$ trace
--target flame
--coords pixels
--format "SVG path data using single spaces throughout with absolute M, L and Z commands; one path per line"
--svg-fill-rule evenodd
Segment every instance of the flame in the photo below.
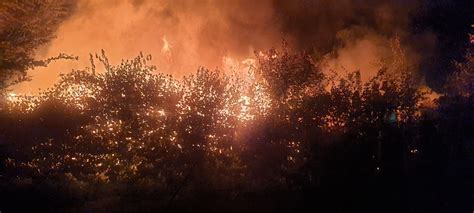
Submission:
M 162 39 L 163 45 L 161 51 L 161 53 L 165 55 L 170 59 L 171 57 L 171 50 L 172 46 L 168 40 L 167 40 L 166 36 L 163 36 Z
M 238 69 L 239 69 L 239 62 L 235 59 L 229 56 L 223 56 L 222 59 L 222 63 L 225 69 L 233 70 Z
M 8 93 L 7 98 L 8 101 L 11 102 L 17 102 L 19 99 L 16 93 L 12 92 L 10 93 Z
M 421 86 L 419 89 L 419 91 L 425 94 L 424 97 L 426 98 L 419 103 L 418 102 L 418 107 L 422 109 L 434 109 L 438 107 L 438 99 L 443 95 L 434 91 L 430 88 L 426 86 Z
M 163 109 L 158 111 L 159 116 L 166 116 L 166 114 L 164 110 Z
M 40 97 L 33 95 L 18 94 L 13 92 L 11 92 L 6 95 L 6 100 L 8 105 L 13 109 L 19 110 L 21 111 L 30 112 L 34 110 L 38 105 L 38 101 Z
M 247 58 L 243 60 L 242 61 L 241 63 L 249 67 L 249 68 L 251 67 L 255 67 L 256 65 L 256 59 L 252 58 Z
M 239 100 L 240 105 L 240 112 L 237 117 L 238 119 L 242 121 L 249 120 L 253 120 L 255 117 L 255 115 L 251 114 L 250 111 L 251 110 L 250 106 L 251 102 L 251 98 L 249 96 L 243 95 L 242 95 Z

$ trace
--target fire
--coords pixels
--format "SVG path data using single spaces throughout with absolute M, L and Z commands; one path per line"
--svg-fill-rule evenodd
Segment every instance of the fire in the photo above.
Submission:
M 421 86 L 419 89 L 419 91 L 425 94 L 425 99 L 419 103 L 419 107 L 423 109 L 433 109 L 437 108 L 438 104 L 437 102 L 438 100 L 441 96 L 441 94 L 439 94 L 434 91 L 433 90 L 426 86 Z
M 12 92 L 7 95 L 7 100 L 10 102 L 17 102 L 19 99 L 16 93 Z
M 159 110 L 158 112 L 159 116 L 166 116 L 166 114 L 164 110 Z
M 7 94 L 6 99 L 8 105 L 13 109 L 19 110 L 22 111 L 30 112 L 35 109 L 38 105 L 39 97 L 37 96 L 21 94 L 13 93 L 15 92 L 11 92 Z
M 235 59 L 229 56 L 223 56 L 222 59 L 222 63 L 224 67 L 224 69 L 234 70 L 239 69 L 239 62 Z
M 167 56 L 169 60 L 171 57 L 171 50 L 172 46 L 168 40 L 167 40 L 166 36 L 163 36 L 162 39 L 163 45 L 161 51 L 161 53 Z
M 239 100 L 239 102 L 241 105 L 240 109 L 241 108 L 239 116 L 238 114 L 238 119 L 241 120 L 253 120 L 255 117 L 255 115 L 252 115 L 250 112 L 250 107 L 251 99 L 249 96 L 243 95 L 242 95 Z
M 241 63 L 249 67 L 249 68 L 257 66 L 256 65 L 256 60 L 253 58 L 247 58 L 245 59 L 241 62 Z

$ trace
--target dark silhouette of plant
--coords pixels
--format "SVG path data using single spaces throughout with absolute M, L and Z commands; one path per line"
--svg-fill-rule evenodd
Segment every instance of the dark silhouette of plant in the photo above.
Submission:
M 168 210 L 183 209 L 194 206 L 205 209 L 211 208 L 216 201 L 240 204 L 248 196 L 260 199 L 266 196 L 276 200 L 278 196 L 306 205 L 310 195 L 318 195 L 323 202 L 320 206 L 311 206 L 317 210 L 328 210 L 340 200 L 354 199 L 364 205 L 367 200 L 375 200 L 381 204 L 367 208 L 373 210 L 392 201 L 371 194 L 383 189 L 402 199 L 403 191 L 418 186 L 431 187 L 436 181 L 423 181 L 422 177 L 427 177 L 444 168 L 443 163 L 453 155 L 444 154 L 444 147 L 454 148 L 459 155 L 472 136 L 456 132 L 453 128 L 471 130 L 468 114 L 472 111 L 468 101 L 457 102 L 459 97 L 466 98 L 464 90 L 457 89 L 439 100 L 440 108 L 431 113 L 418 107 L 425 94 L 419 90 L 416 77 L 399 67 L 397 72 L 382 70 L 368 82 L 362 82 L 358 71 L 344 75 L 329 76 L 323 73 L 305 53 L 295 53 L 282 49 L 258 54 L 258 63 L 250 69 L 248 77 L 244 78 L 202 68 L 194 74 L 178 80 L 169 75 L 159 74 L 154 66 L 148 65 L 152 57 L 142 55 L 112 66 L 103 52 L 92 59 L 92 67 L 62 75 L 58 84 L 36 97 L 14 96 L 0 114 L 3 121 L 0 125 L 3 157 L 2 164 L 3 189 L 13 191 L 20 187 L 46 184 L 42 180 L 52 181 L 41 193 L 48 192 L 65 196 L 61 202 L 83 203 L 86 210 L 91 202 L 100 202 L 106 195 L 132 203 L 137 202 L 132 199 L 153 199 L 153 208 Z M 452 137 L 464 143 L 450 143 Z M 417 204 L 409 204 L 408 209 L 418 208 Z M 429 167 L 427 161 L 435 162 L 437 166 Z M 417 196 L 425 196 L 424 192 L 416 192 Z M 414 181 L 407 185 L 406 179 Z M 372 193 L 361 193 L 365 189 Z M 430 201 L 422 198 L 421 203 Z M 96 59 L 101 65 L 95 66 Z
M 63 59 L 75 59 L 75 57 L 64 54 L 60 54 L 56 57 L 51 58 L 44 60 L 38 60 L 34 59 L 34 54 L 37 49 L 43 45 L 47 44 L 53 37 L 56 30 L 60 23 L 70 15 L 75 6 L 76 1 L 54 0 L 5 0 L 0 3 L 0 89 L 2 90 L 11 85 L 28 79 L 27 70 L 38 66 L 46 66 L 54 60 Z

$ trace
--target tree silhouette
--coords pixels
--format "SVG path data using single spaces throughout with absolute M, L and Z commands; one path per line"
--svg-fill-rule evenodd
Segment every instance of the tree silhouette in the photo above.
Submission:
M 435 183 L 419 179 L 443 169 L 442 163 L 453 154 L 445 154 L 443 147 L 451 147 L 459 155 L 472 136 L 458 133 L 452 128 L 470 130 L 469 118 L 470 109 L 464 84 L 456 83 L 452 93 L 441 98 L 436 113 L 441 117 L 430 118 L 428 112 L 418 107 L 426 94 L 418 89 L 418 79 L 405 69 L 383 69 L 367 82 L 362 82 L 358 71 L 343 75 L 330 76 L 323 73 L 307 54 L 275 49 L 257 54 L 258 62 L 245 77 L 201 68 L 194 74 L 178 80 L 169 75 L 158 73 L 156 67 L 149 65 L 151 57 L 142 55 L 117 65 L 110 64 L 104 52 L 92 59 L 92 67 L 62 75 L 58 83 L 35 98 L 18 96 L 10 101 L 0 115 L 3 121 L 0 126 L 3 145 L 2 176 L 7 184 L 1 188 L 14 191 L 19 187 L 45 184 L 42 180 L 50 181 L 43 192 L 51 191 L 67 200 L 79 200 L 84 203 L 99 202 L 106 195 L 134 203 L 133 198 L 142 199 L 154 198 L 154 208 L 172 210 L 196 206 L 208 210 L 217 200 L 237 204 L 249 196 L 257 198 L 269 197 L 306 202 L 285 194 L 303 196 L 315 194 L 328 203 L 314 208 L 322 211 L 341 200 L 349 200 L 364 187 L 371 192 L 378 192 L 380 187 L 401 195 L 406 186 L 401 180 L 411 177 L 413 187 L 420 185 L 427 187 Z M 384 206 L 388 200 L 364 193 L 356 200 L 361 202 L 372 199 Z M 449 138 L 457 138 L 463 143 L 449 143 Z M 437 162 L 438 166 L 428 167 L 427 161 Z M 468 64 L 459 67 L 468 69 Z M 426 170 L 417 171 L 418 166 Z M 95 66 L 97 59 L 101 65 Z
M 46 44 L 53 38 L 56 30 L 60 23 L 70 15 L 75 6 L 75 1 L 55 0 L 35 0 L 31 1 L 21 0 L 8 0 L 0 2 L 0 85 L 0 89 L 4 89 L 10 85 L 28 79 L 26 71 L 37 66 L 47 66 L 50 62 L 60 59 L 74 59 L 75 57 L 63 54 L 59 54 L 58 56 L 44 60 L 38 60 L 34 59 L 34 52 L 41 46 Z

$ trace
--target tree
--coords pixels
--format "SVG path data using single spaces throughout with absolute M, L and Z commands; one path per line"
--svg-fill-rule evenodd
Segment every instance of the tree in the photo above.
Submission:
M 0 2 L 0 91 L 11 85 L 28 79 L 26 70 L 39 66 L 46 66 L 51 62 L 58 59 L 74 59 L 75 57 L 63 54 L 59 54 L 58 56 L 44 60 L 36 60 L 34 57 L 35 51 L 41 46 L 46 44 L 54 38 L 54 34 L 61 22 L 71 15 L 74 9 L 76 1 L 58 0 L 6 0 Z

